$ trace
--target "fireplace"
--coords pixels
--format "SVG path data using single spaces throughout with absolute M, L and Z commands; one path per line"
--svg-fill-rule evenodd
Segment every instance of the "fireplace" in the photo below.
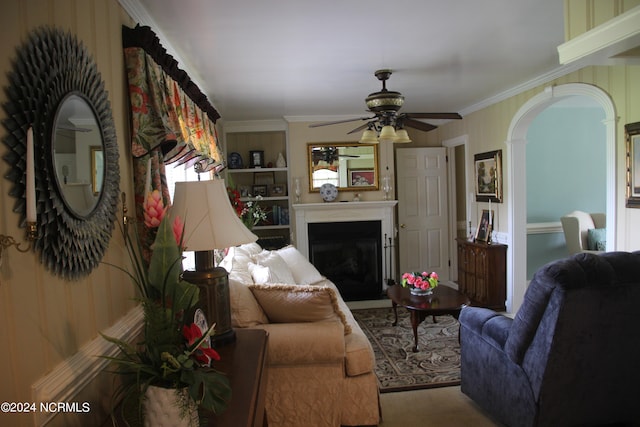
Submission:
M 336 284 L 345 300 L 379 299 L 386 290 L 391 267 L 394 261 L 392 251 L 385 255 L 385 244 L 391 239 L 395 239 L 394 210 L 397 201 L 368 201 L 362 202 L 320 203 L 294 204 L 296 237 L 295 245 L 318 269 L 321 273 L 329 278 Z M 359 284 L 355 284 L 355 279 L 360 279 Z
M 354 221 L 348 222 L 314 223 L 308 224 L 309 257 L 311 262 L 319 271 L 336 285 L 345 301 L 363 300 L 380 298 L 382 293 L 381 232 L 381 221 Z

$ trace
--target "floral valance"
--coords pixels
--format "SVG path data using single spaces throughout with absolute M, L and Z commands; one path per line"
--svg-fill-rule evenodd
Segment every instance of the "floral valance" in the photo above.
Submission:
M 211 169 L 222 160 L 222 154 L 218 142 L 215 124 L 220 115 L 210 103 L 206 97 L 184 71 L 179 68 L 176 60 L 166 52 L 155 33 L 148 27 L 138 25 L 134 29 L 123 26 L 122 33 L 126 68 L 128 77 L 132 122 L 132 155 L 136 158 L 147 156 L 154 149 L 161 148 L 165 163 L 179 162 L 189 166 L 199 162 L 205 171 Z

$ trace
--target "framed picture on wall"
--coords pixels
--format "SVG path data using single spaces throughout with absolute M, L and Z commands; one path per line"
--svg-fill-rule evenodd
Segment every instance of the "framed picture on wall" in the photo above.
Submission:
M 502 149 L 488 152 L 476 154 L 474 156 L 475 184 L 475 191 L 476 201 L 481 202 L 486 202 L 490 201 L 500 203 L 502 203 Z
M 626 139 L 626 180 L 627 184 L 626 193 L 626 207 L 635 208 L 640 208 L 640 122 L 625 125 Z

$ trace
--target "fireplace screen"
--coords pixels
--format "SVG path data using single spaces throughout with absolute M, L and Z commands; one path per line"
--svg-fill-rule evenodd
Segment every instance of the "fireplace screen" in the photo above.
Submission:
M 357 221 L 352 222 L 312 223 L 308 224 L 309 248 L 310 260 L 320 273 L 336 284 L 344 300 L 350 301 L 381 298 L 382 290 L 381 221 Z

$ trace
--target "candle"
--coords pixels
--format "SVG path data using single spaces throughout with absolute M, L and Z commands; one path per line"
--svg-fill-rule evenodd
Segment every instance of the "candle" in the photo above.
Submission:
M 492 225 L 492 218 L 491 203 L 491 199 L 489 199 L 489 225 L 493 226 Z
M 30 126 L 27 132 L 26 166 L 26 218 L 27 222 L 37 222 L 36 205 L 35 182 L 34 152 L 33 130 Z

